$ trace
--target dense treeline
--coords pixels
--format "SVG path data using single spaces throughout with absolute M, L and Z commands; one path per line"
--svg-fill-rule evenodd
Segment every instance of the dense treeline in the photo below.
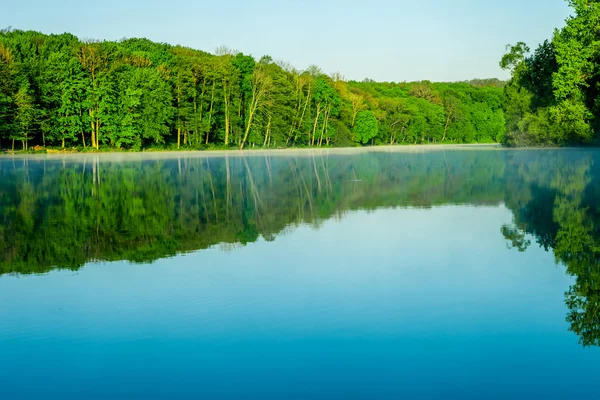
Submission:
M 569 324 L 584 345 L 600 345 L 600 161 L 598 152 L 590 150 L 498 151 L 375 152 L 352 155 L 329 155 L 319 152 L 295 157 L 271 153 L 264 156 L 190 157 L 143 159 L 128 156 L 126 162 L 104 161 L 101 155 L 89 155 L 79 160 L 3 158 L 0 162 L 0 273 L 41 273 L 57 267 L 76 269 L 93 260 L 147 262 L 185 252 L 216 246 L 238 246 L 264 238 L 271 241 L 300 223 L 318 224 L 329 218 L 338 218 L 350 210 L 373 210 L 385 207 L 427 207 L 448 204 L 491 205 L 505 204 L 514 214 L 514 225 L 499 227 L 510 246 L 524 252 L 534 239 L 555 256 L 577 280 L 566 294 Z
M 512 79 L 507 85 L 505 90 L 507 102 L 506 114 L 507 124 L 506 142 L 512 145 L 557 145 L 590 143 L 597 142 L 599 132 L 600 100 L 600 59 L 599 54 L 600 32 L 598 28 L 600 19 L 600 0 L 567 0 L 573 9 L 573 15 L 567 18 L 565 27 L 555 31 L 551 40 L 547 40 L 530 53 L 530 48 L 522 42 L 510 47 L 510 51 L 502 58 L 501 67 L 512 70 Z
M 266 56 L 260 59 L 224 48 L 218 49 L 215 55 L 188 48 L 152 42 L 146 39 L 128 39 L 117 42 L 101 41 L 82 41 L 70 34 L 46 35 L 36 31 L 0 30 L 0 147 L 26 149 L 35 145 L 95 149 L 139 149 L 149 147 L 186 148 L 227 147 L 348 146 L 362 144 L 383 144 L 447 142 L 460 143 L 501 141 L 504 133 L 504 104 L 501 81 L 481 80 L 465 83 L 433 84 L 429 82 L 405 83 L 346 82 L 338 73 L 327 77 L 315 65 L 302 72 Z

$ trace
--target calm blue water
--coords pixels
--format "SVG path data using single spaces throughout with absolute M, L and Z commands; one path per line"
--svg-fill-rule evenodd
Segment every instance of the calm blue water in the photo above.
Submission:
M 0 287 L 0 399 L 228 398 L 292 399 L 323 398 L 448 398 L 477 399 L 598 397 L 600 365 L 594 292 L 588 282 L 599 282 L 591 243 L 596 240 L 596 151 L 528 152 L 483 150 L 472 151 L 293 156 L 214 158 L 191 157 L 114 163 L 100 158 L 81 160 L 0 160 L 0 234 L 4 241 Z M 502 227 L 512 227 L 528 245 L 518 251 Z M 566 300 L 571 289 L 582 302 L 575 306 Z M 573 226 L 586 228 L 573 234 Z

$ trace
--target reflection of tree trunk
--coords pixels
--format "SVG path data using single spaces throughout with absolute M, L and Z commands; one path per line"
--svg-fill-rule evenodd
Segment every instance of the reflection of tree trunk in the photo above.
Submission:
M 99 235 L 100 213 L 100 199 L 99 180 L 99 176 L 98 171 L 99 167 L 98 163 L 98 159 L 96 156 L 93 161 L 93 171 L 94 179 L 93 177 L 94 187 L 98 184 L 98 189 L 96 189 L 96 199 L 95 203 L 96 209 L 95 208 L 96 218 L 96 238 L 97 244 L 99 241 Z
M 301 170 L 296 167 L 295 168 L 297 172 L 297 173 L 300 177 L 302 183 L 306 193 L 309 204 L 309 206 L 311 214 L 311 222 L 314 218 L 314 215 L 312 201 L 312 195 L 306 183 L 306 181 Z
M 302 171 L 300 169 L 299 174 L 306 192 L 307 198 L 309 202 L 309 206 L 311 214 L 311 221 L 314 220 L 314 214 L 312 200 L 312 195 L 310 191 L 309 190 L 303 175 Z
M 99 175 L 98 170 L 99 168 L 97 156 L 92 159 L 92 169 L 93 179 L 92 192 L 92 196 L 94 197 L 98 195 L 98 188 L 100 183 L 99 180 Z
M 320 179 L 316 165 L 315 159 L 313 154 L 312 158 L 314 170 L 318 185 L 318 190 L 320 194 L 321 191 L 321 183 Z
M 444 159 L 447 168 L 448 174 L 448 175 L 451 181 L 452 181 L 452 176 L 451 172 L 450 167 L 447 160 L 445 151 L 443 151 Z
M 303 219 L 304 215 L 304 210 L 302 206 L 301 201 L 302 200 L 304 195 L 297 175 L 296 166 L 292 165 L 291 161 L 288 161 L 291 170 L 294 176 L 298 191 L 298 206 L 299 218 Z
M 262 203 L 257 189 L 256 188 L 252 174 L 249 166 L 245 157 L 243 160 L 247 170 L 249 180 L 251 187 L 251 193 L 252 193 L 255 205 L 255 209 L 257 218 L 258 220 L 259 212 L 259 203 Z
M 101 185 L 101 181 L 100 166 L 99 156 L 96 156 L 96 162 L 98 166 L 97 169 L 97 182 L 99 188 Z
M 29 176 L 28 161 L 30 160 L 26 159 L 24 160 L 24 164 L 27 180 L 28 184 L 30 181 L 30 176 Z
M 198 223 L 202 222 L 201 221 L 201 215 L 199 197 L 199 190 L 197 187 L 195 190 L 195 197 L 196 211 Z
M 85 198 L 85 182 L 86 164 L 86 158 L 83 159 L 82 176 L 82 184 L 81 189 L 82 198 Z
M 201 185 L 201 191 L 203 204 L 205 219 L 205 221 L 208 225 L 209 221 L 209 213 L 207 208 L 205 192 L 204 187 L 204 182 L 202 182 Z
M 269 176 L 269 180 L 272 185 L 273 182 L 272 177 L 272 173 L 270 161 L 270 157 L 266 155 L 265 156 L 265 162 L 267 169 L 267 171 Z
M 229 219 L 229 210 L 231 199 L 230 177 L 230 173 L 229 160 L 227 155 L 225 156 L 226 170 L 226 217 L 228 221 Z
M 216 222 L 219 222 L 219 218 L 217 205 L 216 201 L 215 190 L 213 182 L 212 173 L 210 167 L 209 160 L 208 158 L 206 159 L 207 163 L 207 169 L 209 174 L 209 178 L 211 187 L 212 196 L 213 200 L 213 204 Z
M 332 189 L 333 190 L 330 177 L 329 178 L 328 168 L 326 168 L 326 163 L 324 162 L 322 154 L 321 155 L 321 161 L 322 167 L 324 171 L 326 182 L 326 188 L 327 186 L 331 194 Z

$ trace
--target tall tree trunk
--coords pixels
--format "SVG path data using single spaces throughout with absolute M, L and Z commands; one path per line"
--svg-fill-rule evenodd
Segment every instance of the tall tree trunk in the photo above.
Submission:
M 211 93 L 211 100 L 209 112 L 208 129 L 206 135 L 206 144 L 208 145 L 209 142 L 209 138 L 211 127 L 212 118 L 214 101 L 215 85 L 215 80 L 213 80 L 213 83 Z
M 329 108 L 327 108 L 324 115 L 324 119 L 322 129 L 318 146 L 321 147 L 322 147 L 322 143 L 325 131 L 328 118 L 329 110 Z
M 97 115 L 99 114 L 96 114 L 96 132 L 95 141 L 97 151 L 99 148 L 99 134 L 100 136 L 99 127 L 99 118 Z
M 91 144 L 92 148 L 95 148 L 95 135 L 96 131 L 95 126 L 95 120 L 93 117 L 93 112 L 90 108 L 89 113 L 90 117 L 92 118 L 91 123 Z
M 81 132 L 82 136 L 82 140 L 84 148 L 86 148 L 85 138 L 84 134 L 84 131 L 83 126 Z M 80 113 L 80 122 L 82 119 L 82 111 L 80 107 L 79 111 L 80 109 L 79 115 Z
M 63 131 L 62 138 L 62 147 L 64 150 L 65 146 L 65 136 Z M 68 119 L 68 113 L 66 113 L 65 118 L 67 121 Z M 44 142 L 44 148 L 45 146 L 45 140 Z
M 266 129 L 265 138 L 263 145 L 263 147 L 266 147 L 268 142 L 270 142 L 270 134 L 271 120 L 271 116 L 269 116 L 268 124 Z
M 298 124 L 298 128 L 299 130 L 302 126 L 303 119 L 305 115 L 310 99 L 311 90 L 311 86 L 309 84 L 306 101 Z M 291 135 L 286 142 L 286 147 L 288 143 L 291 137 Z
M 196 139 L 196 143 L 198 143 L 198 123 L 199 123 L 197 115 L 197 99 L 196 101 L 197 91 L 195 85 L 194 88 L 194 97 L 193 101 L 194 113 L 194 127 L 193 125 L 194 138 Z
M 246 125 L 246 128 L 244 136 L 240 146 L 240 150 L 242 150 L 248 137 L 250 131 L 254 116 L 259 107 L 261 100 L 262 96 L 258 90 L 257 92 L 259 93 L 253 94 L 248 112 L 248 121 Z
M 446 136 L 450 121 L 450 115 L 448 115 L 447 118 L 444 130 L 444 132 L 442 140 L 443 142 L 446 138 Z
M 224 101 L 225 113 L 225 145 L 229 145 L 229 135 L 230 131 L 229 129 L 230 125 L 229 124 L 229 117 L 230 119 L 229 112 L 230 100 L 228 97 L 227 89 L 227 85 L 224 81 L 223 86 Z
M 318 121 L 318 119 L 320 115 L 320 109 L 321 105 L 320 101 L 317 105 L 317 112 L 314 123 L 312 135 L 312 138 L 309 138 L 309 144 L 312 146 L 314 146 L 315 137 Z

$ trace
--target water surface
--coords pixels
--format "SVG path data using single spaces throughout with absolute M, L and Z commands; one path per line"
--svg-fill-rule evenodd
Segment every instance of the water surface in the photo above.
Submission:
M 565 398 L 600 395 L 596 382 L 600 369 L 599 248 L 600 152 L 593 150 L 515 150 L 481 149 L 337 154 L 329 152 L 217 156 L 190 154 L 115 160 L 101 155 L 76 158 L 0 158 L 0 398 L 441 398 Z

